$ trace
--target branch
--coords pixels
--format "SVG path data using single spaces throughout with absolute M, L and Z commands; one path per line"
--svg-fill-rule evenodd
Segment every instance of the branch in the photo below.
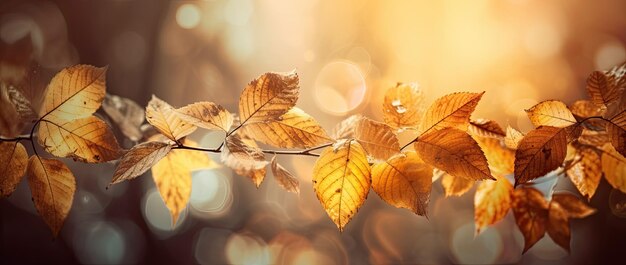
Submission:
M 314 153 L 310 153 L 313 151 L 327 147 L 333 144 L 332 142 L 310 148 L 301 150 L 262 150 L 262 152 L 267 154 L 282 155 L 294 155 L 313 156 L 318 157 L 321 155 Z M 207 148 L 195 147 L 187 146 L 180 144 L 171 149 L 181 149 L 198 151 L 216 153 L 221 153 L 222 151 L 223 144 L 218 147 L 213 149 Z

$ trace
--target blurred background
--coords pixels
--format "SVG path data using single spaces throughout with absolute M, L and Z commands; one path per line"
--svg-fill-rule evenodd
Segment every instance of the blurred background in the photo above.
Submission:
M 40 65 L 44 85 L 61 68 L 79 63 L 108 67 L 107 92 L 133 99 L 144 107 L 153 93 L 177 107 L 200 100 L 214 101 L 236 113 L 238 96 L 247 83 L 264 72 L 297 70 L 302 82 L 298 106 L 313 116 L 329 131 L 342 119 L 357 112 L 382 121 L 381 105 L 385 89 L 399 82 L 418 82 L 428 104 L 437 97 L 456 91 L 487 91 L 473 117 L 491 119 L 527 132 L 532 127 L 523 110 L 545 99 L 559 99 L 568 104 L 587 96 L 583 86 L 590 71 L 607 68 L 626 60 L 626 2 L 621 0 L 524 0 L 422 1 L 220 0 L 192 1 L 110 0 L 59 0 L 49 1 L 1 0 L 0 5 L 0 43 L 11 44 L 30 34 L 35 61 Z M 10 198 L 0 201 L 0 252 L 2 263 L 99 263 L 306 264 L 463 263 L 604 264 L 621 260 L 626 244 L 625 195 L 612 191 L 604 179 L 591 203 L 599 212 L 583 220 L 572 220 L 572 251 L 569 255 L 546 236 L 522 257 L 523 240 L 511 215 L 474 238 L 473 211 L 473 190 L 460 197 L 444 198 L 439 180 L 433 186 L 428 219 L 384 204 L 374 192 L 341 235 L 315 198 L 310 179 L 315 158 L 283 156 L 278 160 L 301 180 L 301 195 L 284 192 L 270 176 L 257 191 L 250 181 L 225 168 L 194 172 L 191 200 L 178 225 L 172 228 L 169 215 L 149 175 L 107 189 L 115 164 L 90 165 L 68 162 L 77 178 L 78 187 L 72 210 L 59 237 L 55 240 L 34 209 L 25 180 Z M 197 133 L 191 136 L 206 147 L 218 146 L 223 133 Z M 404 135 L 401 145 L 411 139 Z

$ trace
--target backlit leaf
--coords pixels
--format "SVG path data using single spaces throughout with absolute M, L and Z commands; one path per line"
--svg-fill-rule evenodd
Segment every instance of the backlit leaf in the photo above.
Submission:
M 4 85 L 0 84 L 0 135 L 7 137 L 13 137 L 19 135 L 24 125 L 21 121 L 20 116 L 16 109 L 11 103 L 7 92 L 4 88 Z
M 363 147 L 369 155 L 377 159 L 384 160 L 400 152 L 399 141 L 393 132 L 391 127 L 383 123 L 377 122 L 364 117 L 357 122 L 354 132 L 354 137 Z
M 398 83 L 396 86 L 388 89 L 385 94 L 383 104 L 383 115 L 385 123 L 395 128 L 413 128 L 418 126 L 423 112 L 423 102 L 424 96 L 417 83 Z
M 440 98 L 435 101 L 426 112 L 420 124 L 419 130 L 423 135 L 431 130 L 439 130 L 445 128 L 452 127 L 462 131 L 466 131 L 469 123 L 471 114 L 480 100 L 484 92 L 480 93 L 453 93 Z
M 600 182 L 602 176 L 601 159 L 599 154 L 594 150 L 590 148 L 584 148 L 579 150 L 578 162 L 566 171 L 567 175 L 582 195 L 588 199 L 592 198 Z
M 271 166 L 274 177 L 277 181 L 280 186 L 287 191 L 292 192 L 298 194 L 300 193 L 299 185 L 299 181 L 292 174 L 279 164 L 277 163 L 275 155 L 271 161 Z
M 514 172 L 515 151 L 508 148 L 503 145 L 501 140 L 493 138 L 482 138 L 477 140 L 477 142 L 484 153 L 489 165 L 489 167 L 493 175 L 498 176 L 502 176 L 510 174 Z
M 441 182 L 444 189 L 445 197 L 456 196 L 460 196 L 464 194 L 468 191 L 473 187 L 475 181 L 459 177 L 455 177 L 451 175 L 444 172 Z
M 26 172 L 28 161 L 28 155 L 23 145 L 18 142 L 0 142 L 0 198 L 7 197 L 13 193 Z
M 565 211 L 568 218 L 583 218 L 589 216 L 597 211 L 586 204 L 578 198 L 572 194 L 564 193 L 554 193 L 552 196 L 552 201 L 550 202 L 551 206 L 555 204 L 559 204 L 564 211 Z
M 594 71 L 588 78 L 586 87 L 591 99 L 593 103 L 599 106 L 608 107 L 611 103 L 615 102 L 620 99 L 620 92 L 614 84 L 615 82 L 615 76 L 611 75 L 607 75 L 600 71 Z
M 295 106 L 299 93 L 299 78 L 295 71 L 286 73 L 266 73 L 260 76 L 247 85 L 241 94 L 239 101 L 239 116 L 242 124 L 246 124 L 276 120 L 290 109 Z
M 137 103 L 130 99 L 114 95 L 107 94 L 102 104 L 102 108 L 105 112 L 118 127 L 122 133 L 132 141 L 138 141 L 143 138 L 143 134 L 140 128 L 145 119 L 145 110 L 137 104 Z
M 602 170 L 607 181 L 613 188 L 618 189 L 623 193 L 626 193 L 626 158 L 617 152 L 614 147 L 610 144 L 605 144 L 602 148 L 603 152 L 601 157 L 602 163 Z
M 474 217 L 476 229 L 476 234 L 479 234 L 484 227 L 494 224 L 504 218 L 508 212 L 512 204 L 511 199 L 513 192 L 513 187 L 509 181 L 504 177 L 500 177 L 495 181 L 482 181 L 476 190 L 474 201 L 475 214 Z
M 483 119 L 478 119 L 470 122 L 468 129 L 468 132 L 473 135 L 481 137 L 497 138 L 501 138 L 506 136 L 505 132 L 497 122 L 491 120 Z
M 197 127 L 193 124 L 183 120 L 172 106 L 153 95 L 151 100 L 146 108 L 146 120 L 158 130 L 159 132 L 173 141 L 176 141 L 194 132 Z
M 526 111 L 529 118 L 535 127 L 544 126 L 549 126 L 563 128 L 575 124 L 576 120 L 571 112 L 563 102 L 554 100 L 549 100 L 537 104 L 531 108 Z
M 514 150 L 518 148 L 519 143 L 520 143 L 524 136 L 522 133 L 515 129 L 509 126 L 507 126 L 506 134 L 505 139 L 505 145 L 509 148 Z
M 222 162 L 227 166 L 233 169 L 238 174 L 250 178 L 257 188 L 260 186 L 265 176 L 265 167 L 268 163 L 265 159 L 264 153 L 261 150 L 252 139 L 251 139 L 238 133 L 228 137 L 225 142 L 226 150 L 222 151 L 221 158 Z
M 515 218 L 516 223 L 524 238 L 524 253 L 545 235 L 546 225 L 548 218 L 548 204 L 540 191 L 534 188 L 518 188 L 513 191 L 512 208 Z
M 626 156 L 626 109 L 624 109 L 611 118 L 609 122 L 606 123 L 608 135 L 611 142 L 617 151 L 624 156 Z
M 147 171 L 170 152 L 171 148 L 171 144 L 160 142 L 147 142 L 135 146 L 128 151 L 121 159 L 113 175 L 111 182 L 112 185 L 124 181 L 133 179 L 141 175 Z
M 204 101 L 191 104 L 177 110 L 177 111 L 182 119 L 198 127 L 210 130 L 221 130 L 227 132 L 233 124 L 233 116 L 226 109 L 219 105 L 212 102 L 208 102 Z
M 558 168 L 563 162 L 565 158 L 567 149 L 566 131 L 565 129 L 548 126 L 540 126 L 527 134 L 522 140 L 519 145 L 515 155 L 515 185 L 522 184 L 545 175 L 551 171 Z
M 549 205 L 549 215 L 547 227 L 547 231 L 554 242 L 568 251 L 570 251 L 570 235 L 569 218 L 583 218 L 594 213 L 595 209 L 589 207 L 573 195 L 569 194 L 552 194 L 552 200 Z
M 352 115 L 342 121 L 336 125 L 333 131 L 332 136 L 334 139 L 344 139 L 353 138 L 355 134 L 355 129 L 356 125 L 360 120 L 364 118 L 362 115 L 355 114 L 357 115 Z

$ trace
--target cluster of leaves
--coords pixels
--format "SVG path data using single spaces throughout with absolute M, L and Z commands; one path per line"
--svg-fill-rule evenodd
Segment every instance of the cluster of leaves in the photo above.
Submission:
M 277 161 L 276 155 L 304 155 L 317 157 L 312 174 L 313 187 L 320 203 L 341 232 L 362 206 L 371 190 L 391 206 L 407 209 L 419 215 L 426 215 L 433 181 L 439 177 L 447 196 L 458 196 L 470 190 L 476 181 L 481 181 L 474 196 L 476 233 L 500 220 L 512 209 L 518 226 L 525 237 L 525 252 L 547 232 L 556 243 L 569 250 L 569 219 L 586 217 L 596 211 L 571 194 L 547 194 L 550 199 L 533 187 L 533 180 L 559 169 L 568 176 L 584 196 L 591 199 L 603 174 L 613 187 L 626 193 L 626 159 L 625 64 L 606 72 L 594 72 L 587 82 L 592 101 L 579 101 L 568 107 L 560 101 L 544 101 L 528 110 L 529 117 L 537 128 L 524 135 L 509 126 L 506 131 L 494 121 L 470 117 L 484 93 L 454 93 L 438 99 L 424 109 L 422 91 L 414 84 L 400 83 L 386 91 L 382 109 L 384 123 L 357 114 L 345 119 L 329 135 L 314 118 L 295 106 L 299 95 L 299 79 L 296 73 L 265 73 L 247 85 L 239 97 L 238 116 L 213 102 L 198 102 L 177 109 L 154 95 L 145 110 L 130 100 L 105 94 L 104 81 L 105 69 L 79 65 L 64 69 L 51 80 L 42 108 L 34 108 L 28 100 L 13 92 L 6 93 L 11 113 L 3 111 L 2 116 L 36 117 L 28 137 L 16 136 L 22 129 L 10 130 L 17 120 L 2 124 L 2 143 L 0 151 L 0 165 L 9 165 L 0 178 L 3 197 L 9 195 L 26 171 L 37 208 L 56 236 L 69 210 L 75 189 L 74 176 L 60 160 L 42 158 L 36 154 L 27 162 L 26 150 L 18 141 L 35 139 L 34 130 L 38 127 L 37 141 L 52 155 L 90 163 L 119 160 L 111 184 L 133 179 L 150 170 L 159 192 L 170 212 L 174 223 L 189 201 L 192 171 L 219 166 L 206 153 L 221 153 L 221 162 L 239 175 L 247 177 L 258 187 L 262 184 L 269 164 L 274 177 L 285 190 L 299 194 L 299 181 Z M 106 123 L 92 115 L 104 100 L 103 109 L 126 137 L 140 143 L 122 152 Z M 224 141 L 216 148 L 201 147 L 186 137 L 198 129 L 223 131 Z M 401 147 L 397 134 L 411 130 L 418 136 Z M 279 150 L 262 149 L 261 145 L 271 146 Z M 507 179 L 514 175 L 515 185 Z M 274 155 L 269 162 L 265 155 Z

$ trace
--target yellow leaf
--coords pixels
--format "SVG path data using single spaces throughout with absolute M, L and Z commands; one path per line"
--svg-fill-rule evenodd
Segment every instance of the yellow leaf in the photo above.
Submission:
M 425 113 L 420 125 L 419 130 L 422 135 L 432 130 L 438 130 L 449 127 L 453 127 L 462 131 L 466 131 L 468 126 L 471 114 L 485 92 L 481 93 L 455 93 L 447 95 L 436 100 Z
M 600 71 L 594 71 L 588 78 L 586 87 L 589 94 L 592 102 L 598 106 L 605 108 L 611 104 L 619 100 L 621 95 L 619 90 L 615 85 L 615 75 L 607 75 Z
M 624 156 L 626 156 L 626 109 L 619 112 L 606 123 L 606 129 L 608 133 L 609 138 L 611 142 L 617 151 Z
M 7 197 L 13 193 L 26 171 L 28 162 L 28 155 L 23 145 L 17 142 L 0 142 L 0 198 Z
M 470 135 L 465 132 L 455 128 L 446 128 L 439 131 L 432 131 L 420 137 L 415 144 L 415 149 L 423 161 L 435 167 L 445 171 L 452 176 L 465 178 L 471 180 L 494 179 L 491 175 L 486 157 L 475 140 Z
M 492 173 L 497 176 L 502 176 L 507 175 L 514 172 L 514 168 L 515 152 L 512 150 L 507 148 L 502 144 L 501 140 L 493 138 L 482 138 L 476 140 L 480 147 L 483 151 L 487 160 Z
M 287 73 L 267 73 L 263 74 L 246 86 L 241 95 L 239 101 L 239 113 L 241 124 L 246 124 L 276 120 L 290 109 L 295 106 L 299 93 L 299 77 L 294 71 Z
M 419 215 L 426 215 L 428 202 L 430 197 L 432 182 L 433 168 L 425 163 L 418 157 L 416 153 L 411 151 L 393 156 L 388 160 L 374 165 L 371 170 L 372 184 L 373 189 L 385 202 L 396 207 L 408 209 Z
M 354 131 L 354 137 L 359 142 L 369 155 L 377 159 L 384 160 L 400 152 L 399 141 L 393 132 L 391 127 L 383 123 L 377 122 L 364 117 L 356 123 Z
M 349 117 L 345 119 L 335 126 L 334 131 L 333 129 L 332 138 L 335 139 L 345 139 L 354 138 L 355 129 L 356 125 L 360 120 L 364 118 L 362 115 L 355 114 L 357 115 L 352 115 Z
M 473 135 L 482 137 L 495 138 L 501 138 L 506 136 L 505 132 L 500 126 L 497 122 L 491 120 L 483 119 L 476 119 L 478 120 L 471 121 L 468 128 L 468 132 Z
M 336 143 L 333 147 L 329 147 L 324 150 L 314 165 L 313 178 L 313 186 L 317 196 L 328 215 L 341 231 L 357 212 L 366 199 L 371 185 L 370 170 L 365 151 L 357 141 L 348 140 Z
M 38 156 L 32 156 L 29 160 L 27 173 L 29 184 L 35 207 L 42 218 L 52 231 L 54 237 L 57 236 L 71 208 L 76 187 L 75 179 L 72 173 L 64 163 L 55 159 L 45 159 Z
M 516 223 L 522 234 L 525 242 L 523 252 L 524 253 L 545 235 L 546 225 L 548 218 L 548 204 L 541 192 L 534 188 L 518 188 L 513 191 L 512 208 L 515 218 Z
M 194 132 L 197 127 L 192 123 L 182 120 L 174 108 L 164 101 L 153 95 L 151 100 L 146 108 L 146 120 L 159 131 L 159 132 L 173 141 L 176 141 Z
M 603 152 L 601 157 L 602 163 L 602 170 L 607 181 L 613 188 L 618 189 L 623 193 L 626 193 L 626 158 L 620 154 L 609 144 L 605 144 L 602 148 Z
M 238 133 L 228 136 L 225 143 L 226 150 L 222 151 L 221 158 L 222 162 L 227 166 L 233 169 L 238 174 L 250 178 L 257 188 L 260 186 L 265 176 L 265 167 L 267 164 L 264 154 L 252 139 L 251 139 Z
M 545 175 L 551 171 L 561 166 L 565 158 L 567 149 L 566 133 L 565 129 L 548 126 L 541 126 L 529 132 L 521 141 L 515 155 L 515 186 L 522 184 Z
M 505 139 L 505 145 L 509 148 L 514 150 L 518 148 L 519 143 L 520 143 L 524 136 L 522 133 L 515 129 L 509 126 L 507 126 L 506 134 Z
M 576 164 L 567 170 L 566 173 L 572 182 L 580 192 L 584 196 L 588 199 L 591 199 L 595 193 L 602 176 L 601 159 L 599 154 L 594 150 L 590 148 L 584 148 L 579 150 L 579 155 L 574 160 Z
M 258 123 L 248 124 L 243 127 L 249 135 L 257 141 L 280 148 L 308 148 L 331 142 L 332 140 L 315 119 L 297 107 L 294 107 L 278 119 L 273 121 L 269 121 L 265 123 Z
M 464 194 L 472 188 L 474 184 L 474 181 L 463 178 L 453 176 L 444 172 L 441 183 L 444 189 L 445 197 L 456 196 L 460 196 Z
M 474 217 L 476 229 L 476 234 L 479 234 L 484 227 L 494 224 L 504 218 L 511 206 L 511 199 L 513 192 L 513 187 L 509 181 L 504 177 L 500 177 L 495 181 L 483 181 L 478 187 L 475 194 L 474 201 L 475 215 Z
M 161 142 L 147 142 L 135 146 L 128 151 L 121 159 L 113 175 L 111 182 L 112 185 L 124 181 L 133 179 L 141 175 L 150 169 L 159 161 L 169 153 L 172 148 L 170 144 Z
M 44 120 L 39 124 L 38 137 L 40 145 L 48 152 L 59 157 L 70 157 L 84 162 L 93 163 L 105 162 L 117 159 L 121 154 L 121 150 L 115 138 L 113 133 L 105 122 L 93 116 L 85 118 L 69 121 L 52 121 Z
M 563 128 L 575 124 L 576 120 L 571 112 L 563 102 L 554 100 L 549 100 L 537 104 L 531 108 L 526 111 L 529 118 L 535 127 L 544 126 L 550 126 L 554 127 Z
M 191 104 L 177 110 L 177 111 L 182 119 L 198 127 L 210 130 L 222 130 L 226 132 L 229 130 L 233 123 L 233 115 L 221 106 L 212 102 L 196 102 L 198 103 Z
M 417 127 L 422 116 L 423 110 L 422 103 L 423 105 L 424 96 L 417 83 L 398 83 L 396 86 L 388 89 L 385 94 L 383 104 L 383 115 L 385 123 L 395 128 L 412 128 Z
M 87 65 L 76 65 L 64 69 L 56 75 L 51 81 L 48 86 L 42 109 L 39 114 L 41 118 L 58 123 L 71 120 L 85 118 L 91 116 L 100 106 L 105 96 L 106 89 L 105 82 L 107 67 L 99 68 Z
M 276 157 L 274 156 L 271 161 L 272 172 L 279 185 L 288 192 L 292 192 L 298 194 L 300 193 L 299 185 L 299 181 L 288 171 L 286 169 L 276 162 Z

